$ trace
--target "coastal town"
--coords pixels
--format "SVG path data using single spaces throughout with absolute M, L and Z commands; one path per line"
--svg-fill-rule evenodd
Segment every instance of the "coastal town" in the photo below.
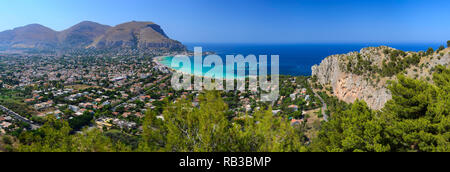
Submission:
M 53 116 L 58 119 L 70 121 L 71 127 L 79 131 L 84 128 L 91 127 L 107 130 L 115 129 L 132 134 L 139 134 L 142 129 L 142 121 L 147 111 L 151 110 L 161 114 L 164 106 L 167 102 L 175 102 L 181 98 L 190 99 L 194 106 L 198 106 L 198 97 L 201 92 L 197 91 L 175 91 L 170 85 L 170 78 L 175 70 L 156 62 L 152 56 L 132 56 L 128 55 L 106 56 L 102 55 L 92 56 L 47 56 L 43 57 L 15 55 L 0 56 L 0 83 L 2 94 L 0 98 L 0 104 L 16 112 L 21 116 L 32 121 L 27 123 L 16 119 L 5 113 L 0 116 L 0 129 L 3 134 L 17 132 L 31 129 L 30 124 L 37 126 L 42 125 L 46 117 Z M 258 92 L 223 91 L 221 95 L 230 107 L 232 118 L 239 118 L 252 113 L 264 107 L 273 107 L 273 116 L 282 116 L 290 120 L 293 125 L 301 125 L 308 122 L 308 118 L 315 116 L 315 120 L 323 120 L 323 116 L 317 110 L 322 106 L 322 102 L 314 95 L 307 81 L 307 77 L 297 77 L 281 76 L 281 86 L 280 91 L 281 95 L 277 102 L 262 102 Z M 12 101 L 20 103 L 12 105 Z M 165 118 L 159 114 L 160 119 Z

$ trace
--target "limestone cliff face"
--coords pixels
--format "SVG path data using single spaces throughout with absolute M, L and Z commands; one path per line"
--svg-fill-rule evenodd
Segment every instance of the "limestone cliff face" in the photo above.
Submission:
M 387 88 L 381 82 L 375 86 L 362 76 L 350 73 L 345 71 L 344 67 L 344 63 L 347 57 L 356 56 L 358 53 L 353 52 L 343 55 L 333 55 L 328 57 L 324 59 L 320 65 L 316 65 L 312 67 L 312 75 L 317 77 L 319 83 L 325 86 L 331 86 L 334 95 L 340 99 L 346 102 L 351 103 L 358 99 L 366 101 L 372 109 L 381 109 L 387 101 L 392 98 Z M 362 49 L 360 53 L 363 54 L 363 57 L 373 57 L 372 55 L 376 55 L 371 48 L 367 49 Z M 381 63 L 382 57 L 377 56 L 374 58 L 372 58 L 374 63 Z
M 384 107 L 385 103 L 393 98 L 387 87 L 387 80 L 396 80 L 395 75 L 391 77 L 382 77 L 379 73 L 384 62 L 389 61 L 390 57 L 391 56 L 384 53 L 386 51 L 395 51 L 395 49 L 383 46 L 380 47 L 371 47 L 360 50 L 360 52 L 353 52 L 341 55 L 333 55 L 326 58 L 322 61 L 320 65 L 316 65 L 312 67 L 312 76 L 316 76 L 318 81 L 322 86 L 331 87 L 333 95 L 339 99 L 348 103 L 352 103 L 357 99 L 366 101 L 369 106 L 373 109 L 378 110 Z M 404 72 L 409 77 L 425 80 L 425 78 L 431 78 L 431 74 L 430 69 L 438 65 L 450 66 L 450 49 L 448 48 L 437 53 L 422 57 L 417 65 L 413 65 L 405 69 Z M 363 73 L 356 74 L 349 71 L 348 61 L 356 62 L 358 58 L 376 69 L 371 74 Z M 405 52 L 404 57 L 411 57 L 420 53 L 412 52 Z
M 385 103 L 392 98 L 392 97 L 388 89 L 384 85 L 380 85 L 374 86 L 360 76 L 353 74 L 344 74 L 337 78 L 337 83 L 332 85 L 334 93 L 338 98 L 346 102 L 353 102 L 357 99 L 366 101 L 370 108 L 377 110 L 383 108 Z

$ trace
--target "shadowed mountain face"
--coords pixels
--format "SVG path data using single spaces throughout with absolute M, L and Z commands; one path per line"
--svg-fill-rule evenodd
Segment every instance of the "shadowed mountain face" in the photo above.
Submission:
M 185 46 L 179 42 L 171 39 L 166 35 L 159 25 L 151 22 L 129 22 L 112 27 L 89 21 L 85 21 L 60 32 L 58 32 L 44 26 L 36 24 L 29 25 L 2 32 L 0 32 L 0 48 L 7 49 L 50 49 L 54 50 L 63 49 L 76 49 L 85 48 L 108 49 L 126 49 L 149 50 L 161 49 L 168 50 L 174 50 L 181 51 L 185 50 Z

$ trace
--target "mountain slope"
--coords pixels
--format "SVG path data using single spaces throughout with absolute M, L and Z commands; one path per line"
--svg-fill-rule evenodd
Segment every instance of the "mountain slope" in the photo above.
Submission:
M 12 48 L 55 48 L 58 44 L 58 40 L 57 38 L 58 32 L 44 26 L 36 24 L 29 25 L 2 32 L 0 34 L 0 44 Z
M 58 36 L 60 44 L 61 45 L 65 47 L 69 47 L 80 48 L 85 47 L 89 45 L 94 42 L 95 39 L 102 35 L 106 33 L 106 31 L 111 27 L 106 25 L 102 25 L 98 23 L 88 21 L 84 21 L 61 32 L 60 32 Z
M 172 40 L 166 35 L 159 25 L 151 22 L 130 22 L 121 24 L 109 29 L 105 34 L 101 36 L 89 46 L 101 49 L 108 48 L 120 48 L 143 49 L 157 49 L 161 48 L 166 49 L 184 49 L 184 46 L 180 42 Z

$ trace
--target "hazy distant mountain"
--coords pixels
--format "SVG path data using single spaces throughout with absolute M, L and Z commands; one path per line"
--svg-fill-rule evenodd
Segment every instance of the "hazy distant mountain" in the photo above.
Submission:
M 64 47 L 68 48 L 72 47 L 77 48 L 82 48 L 86 47 L 94 42 L 96 38 L 106 33 L 106 32 L 110 27 L 111 26 L 103 25 L 98 23 L 87 21 L 80 23 L 65 30 L 59 33 L 58 37 L 61 45 Z
M 3 47 L 16 48 L 37 48 L 41 49 L 45 48 L 56 47 L 58 44 L 58 37 L 57 39 L 58 32 L 44 26 L 37 24 L 32 24 L 23 27 L 19 27 L 12 30 L 9 30 L 4 32 L 0 32 L 0 43 Z
M 0 47 L 8 47 L 9 45 L 9 44 L 14 37 L 14 32 L 11 30 L 6 30 L 8 31 L 0 32 Z
M 183 49 L 184 47 L 180 42 L 172 40 L 166 35 L 159 25 L 151 22 L 133 22 L 135 21 L 121 24 L 109 29 L 106 33 L 98 38 L 90 47 L 101 48 L 99 49 L 108 48 L 120 48 L 143 49 L 156 49 L 160 48 L 171 49 Z
M 80 23 L 60 32 L 58 32 L 44 26 L 38 24 L 34 24 L 5 31 L 0 33 L 0 48 L 5 49 L 53 49 L 51 50 L 66 49 L 92 48 L 103 49 L 127 49 L 150 50 L 158 49 L 171 50 L 185 50 L 185 46 L 179 42 L 171 39 L 166 35 L 159 25 L 151 22 L 129 22 L 112 27 L 89 21 L 85 21 Z

